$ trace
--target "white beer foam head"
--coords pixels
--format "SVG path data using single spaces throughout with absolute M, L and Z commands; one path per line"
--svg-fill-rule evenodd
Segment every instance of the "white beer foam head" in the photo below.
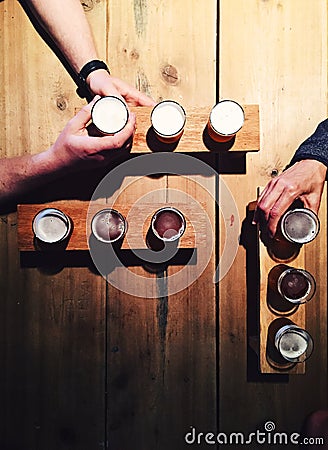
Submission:
M 36 237 L 40 240 L 47 243 L 54 243 L 59 242 L 66 238 L 70 230 L 70 222 L 68 218 L 65 214 L 58 210 L 52 208 L 48 208 L 39 212 L 34 219 L 33 224 L 33 230 Z
M 214 131 L 220 134 L 225 135 L 232 135 L 238 132 L 244 123 L 244 113 L 243 109 L 239 104 L 234 101 L 230 100 L 222 100 L 214 106 L 211 112 L 210 117 L 210 122 Z
M 292 331 L 291 332 L 287 332 L 281 336 L 279 344 L 279 350 L 283 357 L 291 359 L 298 358 L 306 352 L 308 347 L 308 343 L 305 337 Z
M 278 330 L 275 336 L 275 345 L 277 349 L 280 353 L 283 358 L 291 362 L 303 362 L 311 356 L 313 349 L 313 342 L 312 338 L 308 332 L 300 328 L 293 324 L 285 325 Z
M 152 125 L 155 131 L 162 136 L 173 136 L 179 133 L 183 128 L 185 123 L 186 117 L 184 109 L 177 102 L 165 100 L 155 106 L 152 112 L 151 117 Z
M 109 134 L 114 134 L 123 129 L 126 124 L 128 120 L 128 110 L 125 104 L 122 100 L 117 97 L 113 96 L 107 96 L 99 99 L 93 106 L 91 114 L 92 114 L 92 120 L 97 129 L 104 133 Z
M 285 213 L 282 219 L 281 224 L 281 229 L 283 234 L 287 240 L 297 243 L 302 244 L 310 242 L 316 237 L 319 231 L 320 225 L 318 218 L 314 212 L 306 208 L 303 209 L 299 208 L 298 209 L 290 210 Z

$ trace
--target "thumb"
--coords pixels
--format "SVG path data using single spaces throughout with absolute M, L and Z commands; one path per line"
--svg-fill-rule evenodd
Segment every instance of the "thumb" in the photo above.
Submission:
M 77 125 L 81 128 L 85 128 L 91 119 L 91 111 L 93 106 L 96 102 L 98 100 L 101 98 L 99 95 L 96 95 L 91 102 L 84 106 L 78 112 L 73 119 L 75 126 Z

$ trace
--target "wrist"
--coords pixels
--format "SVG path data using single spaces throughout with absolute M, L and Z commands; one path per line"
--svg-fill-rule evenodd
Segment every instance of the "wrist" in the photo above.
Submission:
M 95 77 L 91 75 L 95 72 L 100 72 L 102 73 L 107 72 L 109 75 L 110 73 L 109 69 L 106 63 L 97 59 L 95 59 L 88 62 L 83 66 L 78 74 L 78 88 L 77 92 L 80 97 L 87 97 L 88 94 L 90 94 L 90 88 L 91 80 Z
M 320 178 L 325 179 L 327 174 L 327 166 L 323 163 L 320 161 L 313 159 L 305 159 L 297 162 L 297 164 L 301 165 L 303 167 L 307 170 L 311 171 L 315 174 L 319 175 Z
M 64 165 L 60 158 L 58 158 L 56 154 L 55 147 L 51 146 L 46 150 L 40 153 L 36 154 L 32 156 L 31 163 L 36 169 L 39 174 L 49 175 L 55 173 L 60 172 L 61 169 L 64 168 Z
M 74 164 L 65 152 L 61 151 L 61 149 L 55 143 L 46 150 L 34 156 L 33 164 L 38 166 L 40 172 L 46 174 L 55 178 L 56 176 L 73 171 Z
M 89 74 L 86 79 L 86 83 L 90 90 L 91 89 L 92 91 L 92 85 L 98 84 L 98 80 L 102 81 L 104 78 L 104 77 L 108 78 L 111 77 L 110 72 L 104 69 L 96 69 Z

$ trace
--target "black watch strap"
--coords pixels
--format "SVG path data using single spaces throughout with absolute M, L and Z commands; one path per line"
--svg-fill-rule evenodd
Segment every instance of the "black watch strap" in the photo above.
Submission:
M 86 97 L 90 94 L 90 90 L 86 82 L 86 80 L 90 73 L 94 71 L 99 69 L 103 69 L 110 73 L 109 69 L 106 63 L 102 61 L 98 60 L 91 60 L 83 66 L 78 75 L 78 86 L 77 93 L 81 98 L 85 98 Z

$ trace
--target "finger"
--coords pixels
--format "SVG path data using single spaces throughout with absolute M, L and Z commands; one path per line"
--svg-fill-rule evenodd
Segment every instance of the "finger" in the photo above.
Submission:
M 134 113 L 131 113 L 128 121 L 125 127 L 119 132 L 112 136 L 105 136 L 97 137 L 93 138 L 91 145 L 92 145 L 94 151 L 113 150 L 117 150 L 122 148 L 125 144 L 133 135 L 135 131 L 136 118 Z
M 113 86 L 110 91 L 106 91 L 108 92 L 104 95 L 107 96 L 114 96 L 118 98 L 124 102 L 124 103 L 128 108 L 128 105 L 125 99 L 117 89 Z
M 286 189 L 282 191 L 280 197 L 276 201 L 269 211 L 268 220 L 267 219 L 269 232 L 273 237 L 276 233 L 278 224 L 282 216 L 291 205 L 295 199 L 293 195 Z
M 119 91 L 113 84 L 110 84 L 108 87 L 106 84 L 105 89 L 98 89 L 98 91 L 101 95 L 103 97 L 109 96 L 113 96 L 118 98 L 123 101 L 126 106 L 128 107 L 127 103 L 124 97 Z M 101 96 L 97 96 L 97 99 L 101 98 L 99 97 Z
M 274 190 L 277 180 L 278 179 L 271 179 L 265 187 L 259 194 L 257 202 L 260 203 L 265 202 L 266 197 Z
M 70 121 L 70 125 L 76 128 L 76 129 L 80 129 L 85 128 L 88 123 L 90 122 L 91 118 L 91 111 L 93 106 L 97 100 L 99 100 L 100 96 L 98 95 L 93 98 L 93 99 L 90 103 L 86 105 L 81 109 L 78 112 Z
M 131 86 L 129 86 L 125 93 L 121 95 L 123 95 L 130 106 L 155 106 L 156 103 L 155 100 L 150 97 L 144 93 L 135 88 Z
M 272 180 L 271 180 L 259 195 L 256 206 L 254 212 L 252 223 L 254 225 L 260 222 L 261 217 L 263 217 L 265 212 L 265 199 L 267 194 L 271 191 L 270 187 L 272 184 Z
M 270 215 L 276 203 L 279 199 L 282 194 L 283 190 L 282 188 L 279 189 L 276 187 L 274 182 L 270 182 L 262 192 L 258 200 L 254 213 L 252 221 L 253 225 L 259 224 L 264 222 L 268 223 L 270 219 Z
M 276 180 L 272 180 L 267 186 L 260 196 L 258 201 L 257 208 L 261 210 L 264 215 L 266 220 L 268 221 L 270 212 L 278 200 L 281 196 L 284 190 L 284 185 L 278 184 Z
M 311 210 L 317 214 L 320 206 L 321 200 L 321 195 L 315 194 L 312 195 L 306 195 L 300 196 L 300 200 L 301 199 L 303 203 L 305 208 L 307 208 Z
M 154 99 L 153 99 L 147 95 L 139 91 L 137 91 L 136 94 L 136 106 L 155 106 L 156 103 Z
M 118 146 L 119 147 L 120 147 L 129 139 L 134 135 L 136 128 L 136 117 L 135 113 L 131 113 L 130 112 L 128 121 L 126 126 L 119 132 L 114 135 L 114 137 Z M 122 145 L 119 144 L 122 143 Z
M 261 206 L 260 203 L 265 195 L 269 185 L 267 185 L 261 193 L 260 193 L 258 198 L 256 204 L 254 211 L 252 222 L 253 225 L 255 225 L 260 222 L 260 218 L 263 213 L 261 210 Z
M 157 103 L 153 99 L 144 93 L 140 91 L 136 88 L 128 84 L 122 80 L 117 78 L 112 77 L 111 80 L 113 85 L 120 93 L 126 101 L 130 106 L 153 106 Z

